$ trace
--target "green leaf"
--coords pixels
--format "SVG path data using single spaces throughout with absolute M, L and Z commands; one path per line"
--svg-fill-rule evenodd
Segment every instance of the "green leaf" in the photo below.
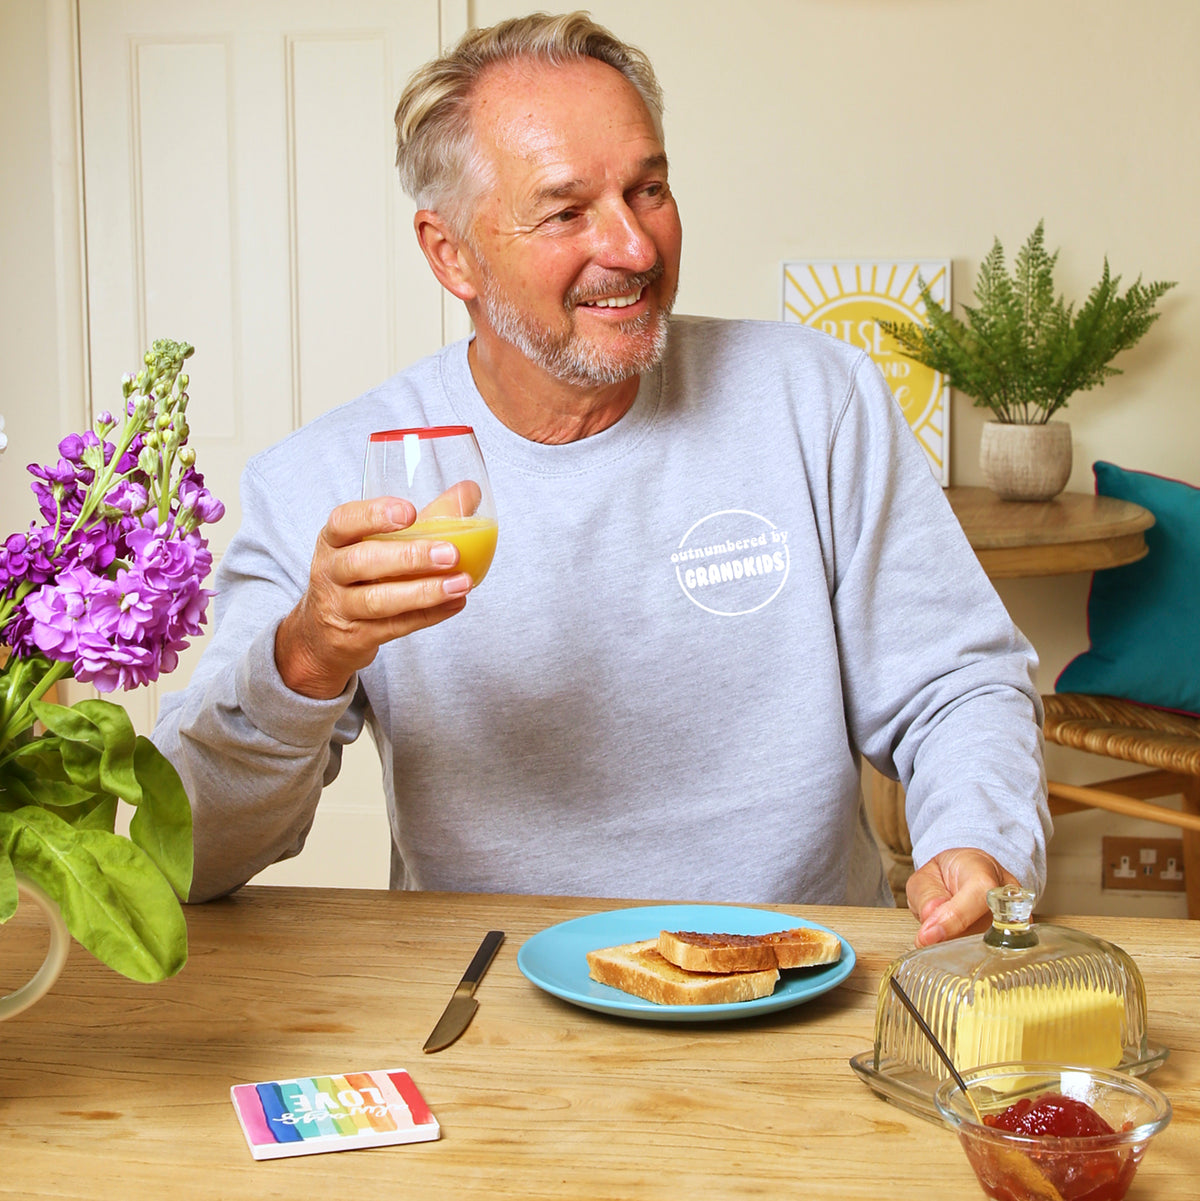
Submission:
M 61 756 L 34 757 L 14 759 L 3 770 L 3 789 L 0 793 L 0 808 L 13 808 L 28 804 L 38 804 L 56 808 L 63 808 L 84 803 L 96 795 L 94 790 L 74 784 L 67 778 L 61 762 Z M 5 803 L 5 796 L 13 798 L 11 803 Z
M 86 743 L 92 745 L 100 752 L 103 748 L 103 737 L 98 727 L 84 715 L 79 706 L 66 707 L 50 702 L 40 701 L 33 704 L 34 713 L 46 728 L 66 741 Z
M 39 719 L 59 737 L 61 759 L 68 776 L 75 784 L 95 792 L 108 792 L 134 805 L 141 803 L 142 795 L 134 767 L 134 754 L 137 736 L 126 711 L 120 705 L 100 700 L 84 700 L 69 708 L 47 703 L 38 703 L 34 707 Z
M 117 798 L 107 795 L 97 795 L 90 803 L 78 806 L 74 812 L 58 811 L 75 829 L 101 829 L 111 833 L 115 828 L 118 805 Z
M 181 906 L 170 884 L 142 849 L 124 837 L 102 830 L 73 828 L 50 811 L 32 807 L 0 815 L 9 828 L 10 853 L 23 870 L 54 898 L 72 935 L 98 959 L 125 976 L 144 983 L 160 980 L 178 972 L 187 958 L 186 923 Z
M 112 702 L 93 699 L 78 702 L 75 707 L 84 714 L 101 733 L 103 740 L 103 751 L 100 763 L 100 776 L 103 789 L 134 805 L 142 802 L 142 791 L 134 765 L 134 758 L 138 737 L 126 710 L 121 706 Z
M 87 942 L 80 941 L 99 958 L 131 978 L 151 982 L 176 974 L 187 961 L 187 925 L 183 910 L 171 884 L 142 849 L 128 839 L 107 831 L 84 828 L 78 831 L 82 846 L 90 851 L 101 868 L 105 880 L 119 896 L 126 915 L 127 925 L 118 926 L 110 939 L 96 940 L 103 954 Z M 143 971 L 143 951 L 151 956 L 149 966 Z
M 60 750 L 61 760 L 69 780 L 76 785 L 91 792 L 97 792 L 103 789 L 100 770 L 103 750 L 86 742 L 63 739 Z
M 19 901 L 19 897 L 15 872 L 11 861 L 6 851 L 0 849 L 0 925 L 4 924 L 15 914 Z
M 175 769 L 148 738 L 137 737 L 134 763 L 143 799 L 130 824 L 130 838 L 149 855 L 180 898 L 186 900 L 190 889 L 193 871 L 192 811 L 183 784 Z

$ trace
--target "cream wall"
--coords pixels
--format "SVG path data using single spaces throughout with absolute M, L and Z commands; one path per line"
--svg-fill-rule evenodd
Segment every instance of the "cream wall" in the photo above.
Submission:
M 1091 490 L 1090 463 L 1099 457 L 1200 483 L 1200 411 L 1193 382 L 1200 377 L 1200 341 L 1193 336 L 1200 286 L 1200 139 L 1199 4 L 1188 0 L 766 0 L 592 0 L 592 15 L 650 53 L 667 92 L 667 145 L 685 227 L 681 312 L 778 318 L 782 259 L 879 256 L 952 258 L 956 297 L 967 297 L 979 261 L 997 235 L 1012 255 L 1040 217 L 1046 220 L 1048 245 L 1061 248 L 1058 278 L 1072 296 L 1091 287 L 1106 253 L 1116 273 L 1179 280 L 1146 342 L 1120 360 L 1126 374 L 1069 406 L 1077 462 L 1070 487 Z M 69 232 L 71 162 L 62 128 L 71 111 L 69 0 L 0 0 L 0 206 L 0 405 L 14 447 L 0 464 L 0 536 L 22 523 L 29 508 L 20 466 L 45 450 L 20 445 L 26 405 L 57 404 L 65 432 L 82 406 L 82 341 Z M 1062 665 L 1085 644 L 1086 577 L 1004 583 L 1001 595 L 1042 654 L 1041 686 L 1048 691 Z M 1113 820 L 1084 814 L 1065 825 L 1053 844 L 1051 908 L 1183 913 L 1176 899 L 1103 898 L 1099 893 L 1099 837 Z M 951 422 L 951 482 L 980 483 L 975 455 L 983 416 L 956 397 Z M 472 0 L 468 15 L 481 25 L 522 10 L 510 2 Z M 1078 778 L 1083 758 L 1050 748 L 1051 768 L 1059 777 Z

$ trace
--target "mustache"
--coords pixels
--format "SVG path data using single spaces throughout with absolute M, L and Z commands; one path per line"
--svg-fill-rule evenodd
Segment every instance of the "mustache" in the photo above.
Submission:
M 660 259 L 646 271 L 633 273 L 625 272 L 610 272 L 601 278 L 582 283 L 571 289 L 564 298 L 564 307 L 571 309 L 582 303 L 615 295 L 627 295 L 640 290 L 658 281 L 665 273 L 665 263 Z

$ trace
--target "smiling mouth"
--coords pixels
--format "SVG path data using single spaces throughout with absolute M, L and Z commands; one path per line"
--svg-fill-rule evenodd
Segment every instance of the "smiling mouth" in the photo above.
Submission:
M 609 297 L 579 302 L 579 307 L 605 308 L 619 309 L 631 306 L 639 301 L 646 290 L 643 286 L 636 291 L 623 296 Z

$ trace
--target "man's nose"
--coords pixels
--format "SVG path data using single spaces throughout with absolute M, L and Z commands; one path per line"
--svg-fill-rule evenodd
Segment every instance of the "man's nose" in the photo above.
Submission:
M 596 257 L 599 264 L 607 268 L 641 272 L 648 270 L 658 261 L 659 252 L 654 240 L 632 208 L 623 201 L 602 208 L 596 226 Z

